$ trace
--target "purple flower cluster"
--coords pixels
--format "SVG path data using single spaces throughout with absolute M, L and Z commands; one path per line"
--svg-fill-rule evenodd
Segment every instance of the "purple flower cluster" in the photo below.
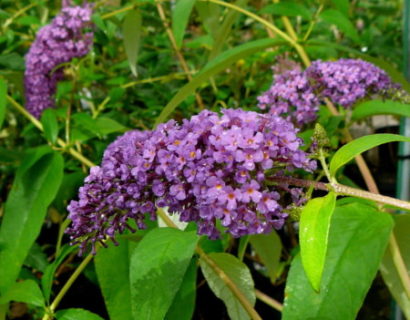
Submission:
M 355 102 L 369 95 L 381 93 L 391 88 L 393 84 L 390 78 L 385 71 L 368 62 L 358 59 L 342 59 L 332 62 L 315 61 L 306 71 L 307 76 L 313 84 L 315 91 L 319 92 L 320 96 L 328 98 L 334 103 L 347 108 L 351 107 Z
M 390 89 L 397 87 L 391 80 L 385 71 L 368 62 L 358 59 L 339 59 L 341 60 L 326 62 L 320 61 L 316 61 L 303 72 L 298 69 L 286 72 L 275 76 L 274 81 L 270 89 L 258 97 L 259 107 L 262 109 L 270 108 L 270 112 L 279 115 L 284 115 L 299 125 L 311 122 L 315 119 L 318 109 L 320 103 L 326 98 L 332 102 L 347 108 L 351 107 L 356 101 L 370 95 L 377 94 L 382 96 Z
M 72 240 L 84 250 L 89 242 L 93 245 L 107 237 L 114 238 L 115 233 L 133 229 L 128 220 L 134 219 L 138 228 L 144 228 L 144 218 L 147 213 L 155 219 L 156 207 L 167 207 L 170 213 L 179 215 L 180 220 L 185 222 L 196 221 L 199 233 L 214 238 L 220 236 L 216 225 L 219 220 L 226 231 L 237 237 L 247 234 L 265 233 L 282 226 L 287 215 L 283 212 L 285 204 L 280 194 L 280 186 L 274 190 L 267 187 L 265 169 L 272 174 L 282 175 L 297 168 L 301 168 L 309 171 L 315 169 L 317 163 L 308 159 L 307 154 L 299 149 L 301 141 L 296 135 L 297 131 L 290 122 L 272 114 L 262 114 L 240 110 L 226 109 L 221 116 L 209 111 L 204 111 L 179 125 L 173 120 L 161 125 L 154 131 L 131 131 L 118 138 L 106 149 L 101 166 L 92 168 L 79 192 L 79 200 L 70 202 L 68 208 L 72 225 L 68 230 Z M 301 198 L 296 189 L 292 197 Z M 289 192 L 290 188 L 283 186 Z
M 290 120 L 300 125 L 314 121 L 316 118 L 319 107 L 319 99 L 315 93 L 314 89 L 306 75 L 306 71 L 296 70 L 287 71 L 282 74 L 275 76 L 273 85 L 264 93 L 258 97 L 259 107 L 262 109 L 270 108 L 270 112 L 276 115 L 286 116 Z
M 74 58 L 84 56 L 90 51 L 93 40 L 93 32 L 86 32 L 85 29 L 92 26 L 91 21 L 92 10 L 89 4 L 71 7 L 67 3 L 63 2 L 64 7 L 59 15 L 55 17 L 51 23 L 41 28 L 26 57 L 25 85 L 26 107 L 31 114 L 38 118 L 44 109 L 54 107 L 54 94 L 56 90 L 57 82 L 63 78 L 63 68 L 56 69 L 60 64 L 68 62 Z

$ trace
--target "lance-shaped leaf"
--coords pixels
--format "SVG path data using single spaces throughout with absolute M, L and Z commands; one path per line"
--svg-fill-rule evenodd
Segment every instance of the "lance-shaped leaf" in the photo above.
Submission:
M 44 133 L 46 139 L 54 144 L 56 142 L 58 135 L 58 131 L 59 131 L 56 113 L 57 112 L 53 109 L 47 108 L 49 109 L 44 110 L 41 116 L 41 121 L 43 125 Z
M 208 256 L 211 260 L 223 274 L 231 280 L 252 307 L 255 303 L 256 299 L 254 289 L 254 285 L 252 277 L 248 267 L 233 255 L 225 253 L 210 253 Z M 238 298 L 221 278 L 221 274 L 205 260 L 201 257 L 200 262 L 201 269 L 208 284 L 217 297 L 224 301 L 231 319 L 236 320 L 245 320 L 250 319 L 249 315 Z
M 45 307 L 45 301 L 42 293 L 37 283 L 33 280 L 30 279 L 19 282 L 14 283 L 14 284 L 7 293 L 0 298 L 0 305 L 5 304 L 11 301 L 21 302 L 31 304 L 35 306 L 41 307 Z
M 15 281 L 19 273 L 21 267 L 28 253 L 39 233 L 49 205 L 55 197 L 63 177 L 63 157 L 58 153 L 53 152 L 48 148 L 38 148 L 33 152 L 29 153 L 23 160 L 21 165 L 17 171 L 16 176 L 5 206 L 5 211 L 0 231 L 0 294 L 4 294 Z
M 168 311 L 165 318 L 167 320 L 191 320 L 195 309 L 196 289 L 197 270 L 198 268 L 197 263 L 197 259 L 193 258 L 185 274 L 181 285 L 179 290 L 175 296 L 171 306 Z
M 337 10 L 329 9 L 324 11 L 320 14 L 320 18 L 327 22 L 327 23 L 336 25 L 341 31 L 345 33 L 345 35 L 355 42 L 358 43 L 360 42 L 360 38 L 358 33 L 356 29 L 350 20 L 343 14 L 339 11 Z
M 378 211 L 373 207 L 358 203 L 353 203 L 336 208 L 332 218 L 326 262 L 319 293 L 313 289 L 303 269 L 300 256 L 296 257 L 292 263 L 285 291 L 285 302 L 282 320 L 305 319 L 351 320 L 355 319 L 374 278 L 387 245 L 393 225 L 393 221 L 389 214 Z
M 141 241 L 132 253 L 130 269 L 131 299 L 134 319 L 159 320 L 163 319 L 172 303 L 180 287 L 194 251 L 198 238 L 195 232 L 184 232 L 176 229 L 168 228 L 158 228 L 149 232 Z
M 181 88 L 173 98 L 169 101 L 155 121 L 155 126 L 167 120 L 167 119 L 181 102 L 190 95 L 204 82 L 214 75 L 224 70 L 236 61 L 268 47 L 285 43 L 284 41 L 275 39 L 261 39 L 259 40 L 251 41 L 247 43 L 226 51 L 219 55 L 205 66 L 198 75 L 197 75 L 187 84 Z
M 325 265 L 325 261 L 328 245 L 328 240 L 331 218 L 335 208 L 336 200 L 336 196 L 334 192 L 331 192 L 324 197 L 316 198 L 309 201 L 302 210 L 300 221 L 300 230 L 299 235 L 302 263 L 307 276 L 313 288 L 317 291 L 319 291 L 323 270 Z
M 117 247 L 110 243 L 108 248 L 99 251 L 94 260 L 98 279 L 110 319 L 115 320 L 132 320 L 131 293 L 129 281 L 130 263 L 130 256 L 131 250 L 136 245 L 130 241 L 122 239 L 118 239 L 119 244 Z
M 142 17 L 140 11 L 136 9 L 131 11 L 125 16 L 122 28 L 125 50 L 131 70 L 134 76 L 137 77 L 137 70 L 136 66 L 141 37 L 142 23 Z
M 410 105 L 402 103 L 396 101 L 386 100 L 387 101 L 379 100 L 371 100 L 362 103 L 354 107 L 352 114 L 351 120 L 356 121 L 360 120 L 364 118 L 376 115 L 392 115 L 406 117 L 410 117 Z
M 374 134 L 372 135 L 364 136 L 354 140 L 343 146 L 336 152 L 330 162 L 329 168 L 331 176 L 335 176 L 338 169 L 349 162 L 355 157 L 360 154 L 379 145 L 391 142 L 410 142 L 410 137 L 406 137 L 398 135 L 392 134 Z
M 196 0 L 177 0 L 177 1 L 172 13 L 172 29 L 178 49 L 182 46 L 182 43 L 185 32 L 193 7 L 195 4 Z
M 280 238 L 276 231 L 273 231 L 268 234 L 263 234 L 251 235 L 249 239 L 252 246 L 256 252 L 267 269 L 267 273 L 273 283 L 278 276 L 278 274 L 280 267 L 280 260 L 282 249 L 282 243 Z

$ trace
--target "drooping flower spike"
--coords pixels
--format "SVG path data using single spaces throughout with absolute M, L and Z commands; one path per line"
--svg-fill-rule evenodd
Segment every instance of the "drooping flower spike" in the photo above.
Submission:
M 228 109 L 221 115 L 208 111 L 204 111 L 179 125 L 173 120 L 161 125 L 154 131 L 131 131 L 118 138 L 105 151 L 101 166 L 92 168 L 79 192 L 79 200 L 71 202 L 68 207 L 72 224 L 68 231 L 74 243 L 79 243 L 82 249 L 108 238 L 114 238 L 116 233 L 134 229 L 130 220 L 134 220 L 137 228 L 144 228 L 144 219 L 147 213 L 154 219 L 156 215 L 156 207 L 168 207 L 170 213 L 179 215 L 179 219 L 186 222 L 195 221 L 198 226 L 198 233 L 214 238 L 220 236 L 217 227 L 218 220 L 226 231 L 237 237 L 248 234 L 266 233 L 275 228 L 281 228 L 287 215 L 283 212 L 286 205 L 281 197 L 280 188 L 274 189 L 266 185 L 266 170 L 278 175 L 300 168 L 310 171 L 316 168 L 316 163 L 308 159 L 307 154 L 299 149 L 301 141 L 296 135 L 297 131 L 289 121 L 274 115 Z
M 39 118 L 43 110 L 54 107 L 54 95 L 56 91 L 57 82 L 63 78 L 63 68 L 57 68 L 60 64 L 70 62 L 73 58 L 85 56 L 90 50 L 93 40 L 93 31 L 85 31 L 91 27 L 92 4 L 86 4 L 79 6 L 71 6 L 69 1 L 63 1 L 63 7 L 59 15 L 54 18 L 50 24 L 43 27 L 38 31 L 37 36 L 25 58 L 26 62 L 26 68 L 24 76 L 26 107 L 29 112 L 36 117 Z
M 380 97 L 384 97 L 392 89 L 400 87 L 392 81 L 385 71 L 368 62 L 358 59 L 341 59 L 336 61 L 315 61 L 307 69 L 303 71 L 298 68 L 289 71 L 285 71 L 283 74 L 275 75 L 273 85 L 264 93 L 258 97 L 259 106 L 262 110 L 268 108 L 271 113 L 284 116 L 298 125 L 309 123 L 315 120 L 320 103 L 326 98 L 335 104 L 348 108 L 352 107 L 357 101 L 367 96 L 376 95 Z

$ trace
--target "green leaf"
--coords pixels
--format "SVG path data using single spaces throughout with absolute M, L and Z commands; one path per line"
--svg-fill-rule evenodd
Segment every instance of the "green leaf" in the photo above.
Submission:
M 285 303 L 282 316 L 282 320 L 305 319 L 321 319 L 346 320 L 355 319 L 360 308 L 375 276 L 388 241 L 393 224 L 390 215 L 378 211 L 372 207 L 356 203 L 336 208 L 332 218 L 326 262 L 319 293 L 312 288 L 304 272 L 300 256 L 296 257 L 292 263 L 285 291 Z
M 214 38 L 215 39 L 214 44 L 209 56 L 209 60 L 214 59 L 220 52 L 223 48 L 223 46 L 227 44 L 229 35 L 232 29 L 233 24 L 238 20 L 239 15 L 238 11 L 230 10 L 226 15 L 222 23 L 222 24 L 217 20 L 217 31 Z M 237 0 L 234 4 L 242 8 L 246 6 L 248 0 Z
M 131 294 L 129 281 L 130 267 L 130 255 L 132 242 L 118 238 L 119 246 L 115 246 L 111 243 L 108 248 L 99 251 L 94 260 L 99 284 L 102 292 L 109 316 L 110 320 L 132 320 Z
M 29 154 L 23 160 L 21 165 L 17 171 L 16 176 L 5 206 L 5 211 L 0 231 L 0 293 L 4 295 L 17 278 L 19 271 L 27 255 L 35 240 L 39 234 L 49 205 L 55 197 L 63 176 L 63 157 L 58 153 L 52 152 L 44 154 L 48 149 L 44 148 L 40 148 Z
M 246 236 L 242 236 L 239 240 L 239 243 L 237 252 L 237 256 L 240 261 L 243 261 L 244 256 L 249 243 L 250 237 L 249 235 L 244 235 Z
M 42 250 L 42 248 L 36 243 L 34 243 L 29 252 L 24 262 L 24 266 L 28 266 L 41 272 L 45 272 L 44 271 L 48 265 L 47 256 Z
M 208 2 L 196 1 L 195 8 L 199 16 L 202 21 L 203 25 L 206 30 L 212 37 L 214 40 L 218 36 L 220 27 L 220 20 L 221 6 L 213 3 Z
M 379 145 L 391 142 L 410 142 L 410 137 L 406 137 L 398 135 L 392 134 L 375 134 L 371 135 L 367 135 L 354 140 L 343 146 L 336 152 L 330 162 L 329 169 L 330 167 L 330 173 L 333 178 L 336 174 L 337 170 L 350 161 L 355 157 L 360 154 Z
M 163 319 L 181 285 L 185 273 L 187 269 L 195 248 L 198 238 L 195 232 L 184 232 L 176 229 L 168 228 L 158 228 L 149 232 L 141 241 L 132 253 L 130 271 L 131 290 L 133 314 L 135 319 L 144 319 L 148 320 Z
M 178 49 L 182 46 L 182 43 L 184 35 L 193 7 L 195 4 L 196 0 L 177 0 L 176 4 L 172 12 L 172 29 Z
M 352 114 L 351 121 L 357 121 L 362 119 L 368 117 L 376 115 L 393 115 L 405 117 L 410 117 L 410 105 L 394 101 L 388 100 L 385 101 L 381 100 L 371 100 L 362 103 L 354 107 Z
M 320 15 L 321 19 L 330 24 L 336 25 L 341 31 L 345 33 L 345 35 L 355 42 L 360 44 L 360 39 L 356 29 L 349 19 L 343 14 L 339 11 L 331 9 L 330 9 L 323 11 Z
M 58 136 L 58 131 L 59 131 L 56 113 L 54 109 L 53 109 L 47 108 L 49 109 L 44 110 L 41 116 L 41 122 L 43 126 L 45 138 L 53 144 L 55 144 L 56 141 Z
M 180 288 L 175 296 L 174 300 L 165 317 L 166 320 L 191 320 L 195 309 L 196 289 L 197 267 L 197 259 L 192 259 L 190 264 L 185 274 Z
M 281 40 L 273 39 L 261 39 L 259 40 L 251 41 L 247 43 L 226 51 L 219 55 L 205 66 L 200 73 L 193 78 L 189 83 L 182 87 L 163 109 L 161 113 L 157 118 L 155 122 L 155 126 L 165 121 L 182 101 L 190 95 L 204 82 L 214 75 L 223 70 L 236 61 L 252 54 L 260 51 L 265 48 L 285 43 Z
M 100 127 L 97 123 L 96 119 L 93 119 L 89 114 L 85 113 L 77 113 L 72 116 L 75 125 L 101 138 L 102 134 Z
M 395 300 L 398 303 L 406 318 L 410 320 L 410 300 L 407 295 L 393 262 L 392 252 L 387 249 L 383 258 L 380 270 L 385 283 L 389 289 Z M 395 215 L 395 221 L 394 234 L 401 254 L 407 269 L 407 271 L 410 275 L 410 215 L 406 214 Z
M 40 307 L 44 307 L 45 303 L 44 298 L 40 289 L 37 283 L 33 280 L 24 280 L 26 281 L 17 282 L 9 289 L 5 295 L 1 296 L 0 301 L 0 305 L 5 304 L 11 301 L 21 302 L 31 304 Z
M 66 309 L 58 311 L 55 315 L 56 319 L 59 320 L 103 320 L 103 318 L 96 314 L 84 309 L 76 308 L 69 308 L 71 309 Z
M 124 41 L 125 51 L 127 55 L 131 71 L 136 78 L 137 76 L 137 70 L 136 66 L 139 48 L 140 48 L 140 42 L 142 27 L 142 18 L 141 14 L 139 10 L 132 10 L 125 16 L 122 28 Z
M 96 122 L 96 128 L 97 126 L 99 132 L 103 135 L 107 135 L 111 133 L 118 132 L 124 132 L 128 130 L 129 129 L 118 122 L 112 119 L 104 117 L 100 117 L 95 120 Z
M 295 17 L 300 16 L 309 21 L 312 17 L 312 15 L 308 8 L 302 4 L 293 2 L 283 1 L 279 3 L 270 4 L 261 9 L 259 13 L 266 14 L 270 14 L 278 16 L 286 16 Z
M 51 291 L 54 278 L 54 274 L 59 265 L 61 264 L 66 257 L 77 249 L 76 247 L 67 244 L 60 250 L 60 254 L 59 255 L 54 262 L 47 266 L 41 279 L 41 284 L 43 291 L 46 302 L 47 301 L 48 303 L 51 295 Z
M 331 218 L 335 208 L 336 202 L 336 195 L 334 192 L 330 192 L 324 197 L 316 198 L 309 201 L 302 210 L 300 221 L 300 233 L 299 231 L 300 248 L 302 263 L 306 274 L 314 290 L 319 291 L 323 270 L 325 265 L 325 261 L 328 245 L 328 241 Z
M 335 7 L 342 13 L 347 17 L 349 16 L 349 0 L 331 0 Z
M 250 241 L 254 249 L 267 269 L 267 274 L 273 283 L 277 279 L 280 268 L 280 260 L 282 249 L 282 244 L 281 240 L 276 231 L 271 231 L 273 232 L 266 234 L 250 235 Z
M 0 130 L 1 128 L 5 117 L 7 101 L 6 99 L 7 93 L 7 84 L 5 80 L 1 78 L 0 79 Z
M 234 256 L 227 253 L 210 253 L 208 256 L 234 283 L 251 304 L 254 305 L 256 300 L 253 280 L 250 272 L 247 266 Z M 200 258 L 200 264 L 202 272 L 209 286 L 216 296 L 222 300 L 226 305 L 230 318 L 234 320 L 243 320 L 250 319 L 248 314 L 239 301 L 230 289 L 210 265 L 204 260 Z

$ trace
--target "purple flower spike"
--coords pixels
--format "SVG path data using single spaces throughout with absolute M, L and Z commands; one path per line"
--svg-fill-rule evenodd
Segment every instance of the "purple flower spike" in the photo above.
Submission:
M 91 20 L 92 10 L 90 4 L 71 7 L 68 1 L 63 1 L 63 8 L 60 14 L 56 16 L 50 24 L 43 27 L 39 30 L 37 36 L 25 58 L 26 62 L 26 68 L 24 76 L 26 103 L 26 107 L 29 112 L 36 117 L 39 118 L 44 109 L 54 107 L 54 95 L 56 90 L 57 82 L 63 78 L 63 68 L 56 69 L 60 64 L 68 62 L 77 57 L 81 57 L 85 55 L 90 51 L 93 40 L 93 32 L 85 32 L 84 29 L 92 26 Z
M 287 215 L 283 212 L 285 205 L 278 192 L 265 184 L 265 169 L 271 169 L 273 173 L 283 175 L 285 168 L 289 171 L 300 168 L 310 171 L 315 168 L 315 162 L 308 159 L 307 154 L 299 149 L 301 141 L 296 135 L 297 131 L 290 122 L 273 114 L 261 114 L 240 110 L 226 109 L 221 116 L 209 111 L 204 111 L 179 125 L 174 121 L 163 124 L 153 131 L 129 131 L 106 148 L 101 166 L 92 168 L 84 186 L 79 190 L 79 199 L 71 202 L 68 208 L 72 225 L 68 230 L 73 243 L 79 243 L 82 249 L 98 241 L 108 238 L 114 238 L 116 233 L 134 229 L 129 220 L 134 220 L 138 228 L 144 228 L 143 221 L 146 213 L 155 218 L 155 206 L 168 207 L 169 213 L 178 214 L 181 221 L 198 223 L 198 233 L 207 235 L 214 240 L 220 234 L 216 226 L 218 219 L 226 231 L 237 237 L 247 234 L 264 233 L 282 226 Z M 292 192 L 295 202 L 302 196 L 297 192 Z M 286 186 L 287 193 L 293 190 Z
M 303 72 L 299 68 L 276 75 L 273 83 L 269 90 L 258 97 L 259 107 L 264 110 L 268 108 L 271 113 L 284 116 L 289 120 L 300 126 L 315 120 L 320 103 L 323 103 L 325 98 L 336 104 L 349 108 L 360 99 L 367 96 L 376 95 L 382 96 L 390 89 L 399 88 L 384 71 L 372 64 L 359 59 L 342 59 L 331 62 L 315 61 Z

